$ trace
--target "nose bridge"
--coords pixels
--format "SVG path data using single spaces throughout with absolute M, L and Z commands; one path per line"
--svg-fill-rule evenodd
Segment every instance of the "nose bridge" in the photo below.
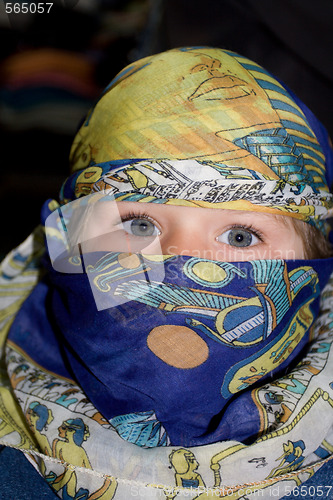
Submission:
M 163 253 L 189 255 L 199 256 L 208 249 L 208 236 L 204 227 L 199 227 L 199 226 L 184 222 L 185 223 L 175 223 L 165 236 L 161 241 L 161 245 Z

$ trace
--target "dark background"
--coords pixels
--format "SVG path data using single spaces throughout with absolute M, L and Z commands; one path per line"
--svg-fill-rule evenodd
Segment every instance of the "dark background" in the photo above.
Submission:
M 53 0 L 49 14 L 5 14 L 5 2 L 0 4 L 0 116 L 1 158 L 0 184 L 1 232 L 0 252 L 1 256 L 23 240 L 39 222 L 40 207 L 47 198 L 57 197 L 61 185 L 68 173 L 68 158 L 70 146 L 79 122 L 104 87 L 124 66 L 139 58 L 174 47 L 189 45 L 207 45 L 231 49 L 257 61 L 286 83 L 313 110 L 333 136 L 332 90 L 333 86 L 333 65 L 332 61 L 333 39 L 333 4 L 330 0 L 95 0 Z

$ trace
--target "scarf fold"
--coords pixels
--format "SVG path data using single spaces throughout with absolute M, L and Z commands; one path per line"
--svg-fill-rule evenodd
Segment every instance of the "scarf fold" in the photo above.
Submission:
M 328 279 L 331 261 L 297 261 L 267 260 L 226 263 L 193 257 L 170 256 L 161 261 L 147 254 L 144 264 L 135 254 L 101 253 L 85 256 L 86 274 L 64 274 L 50 269 L 46 279 L 38 284 L 19 312 L 12 326 L 9 339 L 37 363 L 58 374 L 76 378 L 91 401 L 124 439 L 144 447 L 151 447 L 168 445 L 195 446 L 228 439 L 251 442 L 262 432 L 267 432 L 260 420 L 261 416 L 250 388 L 252 384 L 262 385 L 284 374 L 304 354 L 311 339 L 311 326 L 319 310 L 319 296 Z M 162 281 L 151 281 L 148 276 L 158 275 L 158 267 L 165 269 Z M 114 297 L 123 299 L 120 304 L 110 302 Z M 34 329 L 31 319 L 40 326 Z
M 138 420 L 120 418 L 110 422 L 99 412 L 65 370 L 61 375 L 48 371 L 11 340 L 7 341 L 6 353 L 8 374 L 7 393 L 2 392 L 2 417 L 7 426 L 1 426 L 1 443 L 20 448 L 62 498 L 80 495 L 86 499 L 94 492 L 102 498 L 127 498 L 139 492 L 146 498 L 186 498 L 206 498 L 239 498 L 259 490 L 264 499 L 273 495 L 280 497 L 308 478 L 330 457 L 333 440 L 330 409 L 333 405 L 331 349 L 332 343 L 332 308 L 333 284 L 331 279 L 321 294 L 320 312 L 313 326 L 311 344 L 305 356 L 290 370 L 285 370 L 277 378 L 265 381 L 249 390 L 252 402 L 243 402 L 243 410 L 253 411 L 254 406 L 260 417 L 260 429 L 255 440 L 250 445 L 236 439 L 197 446 L 173 446 L 169 444 L 146 449 L 131 443 L 149 434 L 154 439 L 156 435 L 162 436 L 151 411 L 142 412 Z M 22 281 L 27 294 L 38 277 L 40 264 L 27 261 L 27 246 L 31 251 L 34 243 L 32 237 L 28 243 L 14 251 L 2 266 L 2 278 L 13 293 L 10 295 L 12 304 L 22 292 Z M 43 364 L 55 356 L 54 343 L 51 339 L 45 346 Z M 26 329 L 19 333 L 29 345 L 29 336 Z M 10 386 L 14 388 L 15 400 L 10 399 Z M 133 441 L 120 437 L 125 430 Z M 44 310 L 39 293 L 39 314 Z M 32 349 L 30 336 L 30 351 L 36 359 L 36 349 Z M 242 424 L 244 430 L 249 418 L 245 418 Z M 41 285 L 37 285 L 30 297 L 30 305 L 32 296 Z M 29 307 L 29 298 L 24 304 Z M 16 401 L 13 408 L 11 401 Z M 17 261 L 21 267 L 18 271 Z

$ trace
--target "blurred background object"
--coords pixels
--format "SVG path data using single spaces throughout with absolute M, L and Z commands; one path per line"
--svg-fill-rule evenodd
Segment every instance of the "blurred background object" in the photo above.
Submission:
M 60 187 L 68 172 L 69 148 L 78 125 L 101 91 L 124 66 L 141 57 L 179 46 L 208 45 L 230 49 L 252 58 L 286 83 L 313 110 L 333 136 L 333 119 L 330 106 L 333 80 L 333 66 L 330 59 L 333 47 L 333 3 L 329 0 L 204 0 L 54 0 L 43 4 L 45 8 L 43 13 L 30 9 L 28 13 L 16 12 L 6 13 L 7 4 L 23 6 L 25 2 L 5 2 L 0 2 L 0 100 L 1 166 L 0 189 L 3 228 L 0 249 L 1 256 L 23 240 L 39 222 L 40 207 L 47 198 L 57 198 Z

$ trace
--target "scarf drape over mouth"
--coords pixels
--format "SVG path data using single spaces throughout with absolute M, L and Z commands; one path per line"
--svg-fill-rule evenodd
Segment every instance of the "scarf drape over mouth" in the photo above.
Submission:
M 200 497 L 200 488 L 207 488 L 204 498 L 224 497 L 223 485 L 233 487 L 235 499 L 242 485 L 250 483 L 250 490 L 262 489 L 269 499 L 272 486 L 279 482 L 279 497 L 286 489 L 307 479 L 332 452 L 333 399 L 331 357 L 332 260 L 256 260 L 245 262 L 222 262 L 201 257 L 131 253 L 124 249 L 83 251 L 81 225 L 86 213 L 94 228 L 99 222 L 93 210 L 105 201 L 120 203 L 124 201 L 178 206 L 182 218 L 185 206 L 251 211 L 290 216 L 313 225 L 327 235 L 332 208 L 332 152 L 326 132 L 308 109 L 285 87 L 256 63 L 229 51 L 204 47 L 176 49 L 143 59 L 127 67 L 111 82 L 79 128 L 71 152 L 71 174 L 61 189 L 60 204 L 49 200 L 42 209 L 48 248 L 42 259 L 32 261 L 32 239 L 4 262 L 2 283 L 11 291 L 12 302 L 4 304 L 4 338 L 13 318 L 6 344 L 6 370 L 12 384 L 2 391 L 5 404 L 0 431 L 4 443 L 30 451 L 43 475 L 62 498 L 129 498 L 133 487 L 143 487 L 147 498 L 160 498 L 162 488 L 174 489 L 166 498 Z M 7 414 L 11 407 L 17 408 L 12 428 Z M 40 268 L 45 273 L 36 285 Z

